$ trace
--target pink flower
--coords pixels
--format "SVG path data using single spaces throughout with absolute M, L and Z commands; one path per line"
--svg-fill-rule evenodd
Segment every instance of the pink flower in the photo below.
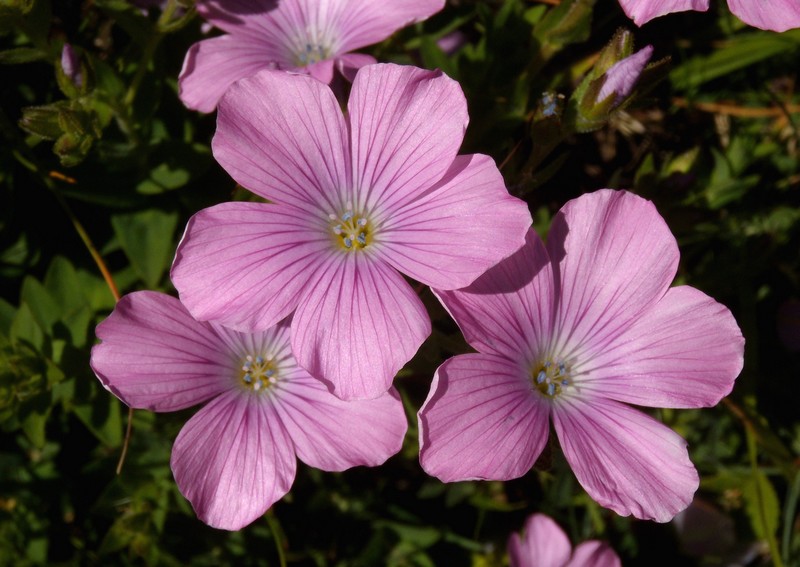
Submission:
M 626 404 L 650 407 L 693 408 L 714 405 L 730 391 L 743 363 L 743 338 L 729 310 L 690 286 L 669 287 L 680 259 L 675 239 L 651 202 L 626 192 L 602 190 L 568 202 L 553 220 L 546 248 L 533 230 L 529 233 L 526 246 L 463 290 L 435 292 L 478 353 L 454 356 L 438 368 L 428 397 L 419 413 L 421 465 L 430 474 L 446 482 L 473 479 L 506 480 L 523 476 L 534 464 L 548 438 L 551 418 L 566 458 L 584 489 L 600 504 L 622 514 L 665 522 L 689 504 L 698 485 L 698 475 L 688 456 L 685 441 L 663 424 Z
M 467 124 L 466 102 L 458 84 L 441 73 L 404 66 L 380 64 L 363 67 L 354 81 L 346 118 L 328 86 L 307 76 L 265 71 L 234 84 L 219 104 L 217 132 L 211 145 L 216 158 L 235 180 L 271 203 L 231 202 L 200 211 L 189 222 L 172 267 L 172 279 L 184 304 L 195 317 L 247 331 L 269 327 L 296 310 L 292 325 L 292 348 L 301 366 L 326 383 L 343 399 L 378 397 L 389 388 L 396 373 L 410 359 L 430 332 L 430 321 L 420 300 L 401 272 L 424 284 L 445 289 L 464 287 L 489 268 L 521 247 L 531 220 L 526 204 L 510 196 L 492 159 L 479 154 L 456 156 Z
M 97 327 L 97 335 L 103 342 L 92 349 L 91 366 L 105 387 L 131 407 L 162 412 L 179 410 L 201 403 L 208 402 L 182 429 L 173 446 L 171 467 L 180 491 L 191 503 L 200 519 L 213 527 L 236 531 L 257 519 L 290 489 L 296 472 L 296 457 L 311 466 L 329 471 L 339 471 L 358 465 L 377 466 L 400 449 L 407 426 L 401 402 L 395 390 L 371 401 L 342 402 L 297 365 L 290 348 L 288 323 L 283 322 L 262 332 L 247 335 L 214 324 L 195 321 L 177 299 L 157 292 L 136 292 L 122 298 L 111 315 Z
M 605 79 L 596 99 L 596 103 L 601 103 L 609 97 L 614 96 L 614 106 L 621 104 L 631 93 L 647 63 L 652 56 L 653 48 L 649 45 L 644 48 L 612 65 L 604 74 Z
M 581 543 L 573 551 L 566 534 L 551 518 L 543 514 L 533 514 L 526 520 L 523 537 L 516 533 L 511 534 L 508 543 L 510 567 L 621 567 L 621 561 L 612 548 L 599 540 L 592 540 Z
M 762 29 L 780 32 L 800 27 L 800 4 L 795 0 L 728 0 L 728 5 L 731 12 L 746 24 Z M 707 11 L 709 7 L 709 0 L 619 0 L 624 12 L 640 26 L 657 17 L 676 12 L 689 10 L 702 11 Z
M 80 58 L 71 44 L 65 43 L 62 49 L 60 63 L 61 61 L 61 68 L 66 78 L 78 89 L 82 88 L 83 84 L 83 75 Z
M 371 0 L 279 0 L 198 0 L 197 11 L 211 24 L 223 30 L 225 35 L 200 41 L 192 46 L 187 53 L 179 79 L 180 97 L 187 107 L 204 112 L 211 112 L 229 86 L 239 79 L 250 76 L 263 69 L 278 69 L 307 73 L 325 83 L 332 82 L 335 67 L 350 81 L 359 68 L 376 60 L 370 55 L 349 52 L 384 40 L 397 30 L 414 22 L 423 20 L 442 9 L 445 0 L 393 0 L 386 2 Z

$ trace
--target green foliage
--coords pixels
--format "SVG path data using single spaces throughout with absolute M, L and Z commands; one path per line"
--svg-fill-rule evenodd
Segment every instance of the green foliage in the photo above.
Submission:
M 214 161 L 209 147 L 215 119 L 184 109 L 177 98 L 177 77 L 188 46 L 203 37 L 190 2 L 168 1 L 162 9 L 141 10 L 125 0 L 0 0 L 0 131 L 0 527 L 0 564 L 29 565 L 281 565 L 356 566 L 505 565 L 505 542 L 534 510 L 552 515 L 576 542 L 597 537 L 612 543 L 627 565 L 717 565 L 737 562 L 748 549 L 764 564 L 800 565 L 800 418 L 800 357 L 779 339 L 777 311 L 784 301 L 800 298 L 800 94 L 796 93 L 800 32 L 774 33 L 732 26 L 727 12 L 672 14 L 637 29 L 612 2 L 492 0 L 451 1 L 441 13 L 365 50 L 383 60 L 440 68 L 461 84 L 469 103 L 470 123 L 462 151 L 489 154 L 498 162 L 510 191 L 528 201 L 536 229 L 544 236 L 554 213 L 570 198 L 601 187 L 628 188 L 654 201 L 678 240 L 682 254 L 677 283 L 694 285 L 731 308 L 747 339 L 745 368 L 730 396 L 716 409 L 655 411 L 656 416 L 687 439 L 702 482 L 693 509 L 708 512 L 724 529 L 687 535 L 678 524 L 652 525 L 620 517 L 591 501 L 581 489 L 553 438 L 530 474 L 507 482 L 440 483 L 419 468 L 416 417 L 437 366 L 446 357 L 469 348 L 445 311 L 428 291 L 421 294 L 434 322 L 432 337 L 396 379 L 411 425 L 403 450 L 381 467 L 326 474 L 301 465 L 292 491 L 261 520 L 235 534 L 205 527 L 175 486 L 169 464 L 171 444 L 194 409 L 172 414 L 134 413 L 132 435 L 120 476 L 115 474 L 127 423 L 127 408 L 104 388 L 88 366 L 95 325 L 114 309 L 114 293 L 148 289 L 172 292 L 168 272 L 185 221 L 204 206 L 247 197 Z M 596 100 L 605 71 L 635 48 L 654 44 L 654 63 L 641 75 L 637 90 L 623 103 Z M 73 84 L 60 66 L 65 42 L 78 52 L 83 83 Z M 442 44 L 457 31 L 456 46 Z

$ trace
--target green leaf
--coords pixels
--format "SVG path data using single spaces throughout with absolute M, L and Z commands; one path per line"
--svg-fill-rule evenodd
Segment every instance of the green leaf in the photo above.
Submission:
M 39 327 L 47 333 L 51 333 L 53 326 L 59 319 L 61 315 L 61 304 L 55 300 L 40 282 L 31 276 L 27 276 L 23 281 L 21 292 L 21 302 L 25 303 L 30 307 L 31 312 Z
M 151 209 L 130 214 L 121 214 L 112 216 L 111 223 L 123 250 L 129 259 L 135 271 L 148 287 L 157 288 L 168 265 L 174 254 L 175 248 L 174 235 L 177 225 L 177 214 L 165 212 L 157 209 Z
M 72 406 L 73 412 L 95 436 L 103 444 L 110 447 L 118 447 L 122 442 L 122 422 L 120 408 L 121 403 L 113 396 L 92 385 L 92 389 L 94 394 L 90 402 Z
M 66 325 L 70 332 L 74 346 L 79 347 L 83 346 L 86 341 L 88 326 L 93 315 L 93 311 L 77 273 L 71 263 L 65 257 L 57 256 L 50 264 L 44 280 L 44 287 L 52 299 L 59 305 L 61 310 L 60 319 Z
M 753 64 L 778 55 L 784 52 L 796 50 L 800 47 L 800 30 L 792 30 L 784 33 L 778 34 L 770 32 L 759 32 L 739 35 L 733 38 L 722 47 L 715 50 L 709 55 L 696 56 L 675 68 L 669 75 L 674 88 L 680 90 L 692 89 L 707 82 L 747 67 Z
M 12 323 L 16 314 L 16 309 L 4 299 L 0 298 L 0 334 L 9 336 Z
M 32 346 L 37 349 L 41 349 L 44 343 L 45 334 L 37 322 L 30 308 L 26 303 L 22 303 L 15 316 L 10 329 L 10 338 L 13 343 L 24 342 Z
M 780 508 L 778 499 L 773 486 L 766 476 L 758 469 L 754 475 L 750 476 L 742 486 L 742 493 L 745 503 L 745 508 L 748 515 L 754 532 L 761 539 L 767 539 L 774 536 L 778 528 Z
M 20 64 L 47 59 L 47 53 L 35 48 L 25 47 L 18 48 L 2 51 L 0 51 L 0 64 Z

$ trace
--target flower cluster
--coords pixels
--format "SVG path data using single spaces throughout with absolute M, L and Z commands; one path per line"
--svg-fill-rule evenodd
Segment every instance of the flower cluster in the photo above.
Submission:
M 678 264 L 678 245 L 652 203 L 625 191 L 601 190 L 568 202 L 554 220 L 546 247 L 532 229 L 527 204 L 509 194 L 494 160 L 482 154 L 458 155 L 468 123 L 466 100 L 458 84 L 441 72 L 375 62 L 370 56 L 349 54 L 441 9 L 442 0 L 397 1 L 387 5 L 362 0 L 257 2 L 200 0 L 197 10 L 226 34 L 199 42 L 188 51 L 180 80 L 181 98 L 191 108 L 218 112 L 212 154 L 231 177 L 261 199 L 218 204 L 194 214 L 187 226 L 169 274 L 181 300 L 150 291 L 126 295 L 99 327 L 91 363 L 102 384 L 131 407 L 169 412 L 205 403 L 175 440 L 171 464 L 178 486 L 205 523 L 236 530 L 253 521 L 291 488 L 297 459 L 326 471 L 380 464 L 400 449 L 408 425 L 392 381 L 431 332 L 431 323 L 419 294 L 405 277 L 430 287 L 478 353 L 457 355 L 439 366 L 419 416 L 420 466 L 443 481 L 517 478 L 532 468 L 547 440 L 551 418 L 567 460 L 590 497 L 621 514 L 665 522 L 688 505 L 699 483 L 683 439 L 655 419 L 629 406 L 693 408 L 713 405 L 729 392 L 742 366 L 743 339 L 730 311 L 691 286 L 670 287 Z M 628 96 L 653 51 L 649 47 L 608 67 L 593 101 L 614 107 Z M 619 560 L 606 548 L 578 546 L 570 563 L 569 543 L 560 531 L 557 565 L 580 565 L 589 555 L 614 566 Z M 345 112 L 330 85 L 335 67 L 353 82 Z M 526 529 L 526 541 L 555 526 L 550 519 L 534 515 Z M 511 537 L 512 564 L 521 565 L 529 544 Z

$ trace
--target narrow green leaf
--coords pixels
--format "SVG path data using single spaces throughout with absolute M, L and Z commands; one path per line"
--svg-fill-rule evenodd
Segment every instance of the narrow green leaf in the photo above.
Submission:
M 39 49 L 27 47 L 18 48 L 2 51 L 0 51 L 0 64 L 22 64 L 45 59 L 47 58 L 47 54 Z
M 783 33 L 759 32 L 739 35 L 730 40 L 726 45 L 713 51 L 708 55 L 696 56 L 678 66 L 669 74 L 673 87 L 679 90 L 690 89 L 758 62 L 775 56 L 787 51 L 800 49 L 800 30 L 793 30 Z

